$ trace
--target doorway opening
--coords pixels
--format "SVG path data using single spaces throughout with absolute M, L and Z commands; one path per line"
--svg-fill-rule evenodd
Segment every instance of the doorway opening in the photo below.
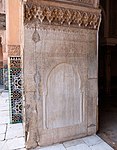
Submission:
M 99 129 L 98 134 L 108 143 L 116 150 L 117 150 L 117 33 L 116 28 L 117 27 L 113 27 L 117 25 L 117 19 L 115 19 L 117 15 L 117 11 L 115 7 L 115 4 L 117 8 L 117 1 L 115 0 L 111 1 L 111 0 L 106 1 L 102 0 L 99 2 L 101 3 L 102 13 L 102 19 L 99 36 L 99 83 Z M 114 29 L 115 28 L 115 31 L 113 31 Z M 113 15 L 114 17 L 114 18 L 112 17 Z

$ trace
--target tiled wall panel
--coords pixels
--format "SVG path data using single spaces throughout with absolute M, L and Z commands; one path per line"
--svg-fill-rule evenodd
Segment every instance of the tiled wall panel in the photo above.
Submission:
M 3 85 L 3 68 L 0 68 L 0 85 Z
M 4 66 L 3 73 L 4 71 L 3 75 L 4 79 L 3 78 L 4 82 L 4 89 L 7 90 L 8 90 L 8 65 L 6 63 Z
M 21 65 L 21 57 L 10 57 L 10 61 L 9 65 L 10 69 L 9 72 L 10 78 L 9 82 L 10 81 L 9 87 L 10 89 L 9 88 L 10 94 L 10 101 L 11 117 L 11 123 L 17 123 L 22 122 L 22 85 L 21 70 L 22 72 Z

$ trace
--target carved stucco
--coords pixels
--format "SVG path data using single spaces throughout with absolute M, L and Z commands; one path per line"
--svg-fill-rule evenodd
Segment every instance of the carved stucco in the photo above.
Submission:
M 9 58 L 11 56 L 20 56 L 20 45 L 8 45 L 8 54 Z
M 97 31 L 100 21 L 100 13 L 97 11 L 85 11 L 77 9 L 72 9 L 60 7 L 44 5 L 37 3 L 39 4 L 30 3 L 26 3 L 24 7 L 24 21 L 25 25 L 27 25 L 31 26 L 33 23 L 33 25 L 38 24 L 53 25 L 71 27 L 75 27 L 91 29 L 96 29 Z

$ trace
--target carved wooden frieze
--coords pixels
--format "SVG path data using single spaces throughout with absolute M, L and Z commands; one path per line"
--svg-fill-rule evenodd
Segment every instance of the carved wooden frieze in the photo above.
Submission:
M 20 56 L 20 45 L 8 45 L 8 54 L 9 58 L 11 56 Z
M 72 9 L 60 7 L 51 6 L 43 5 L 39 5 L 31 3 L 26 3 L 24 7 L 24 19 L 25 25 L 29 25 L 38 23 L 42 24 L 51 25 L 55 25 L 71 27 L 76 27 L 83 28 L 94 29 L 96 30 L 98 28 L 100 20 L 100 14 L 96 12 L 81 11 L 81 10 Z

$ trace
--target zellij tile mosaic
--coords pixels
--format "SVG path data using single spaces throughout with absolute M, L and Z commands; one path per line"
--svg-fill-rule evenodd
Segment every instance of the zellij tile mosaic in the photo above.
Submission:
M 21 64 L 21 57 L 10 57 L 10 93 L 11 109 L 11 122 L 13 123 L 17 123 L 22 122 L 22 82 L 21 71 L 22 73 Z

